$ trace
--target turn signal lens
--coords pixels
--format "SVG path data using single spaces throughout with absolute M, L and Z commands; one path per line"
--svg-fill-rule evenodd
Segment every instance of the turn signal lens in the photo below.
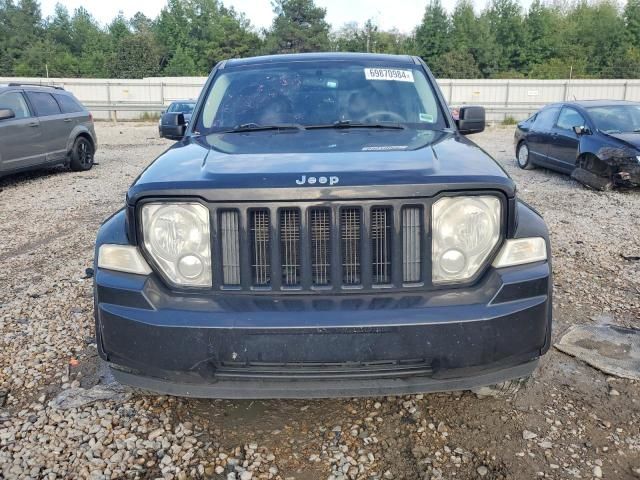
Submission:
M 98 253 L 98 267 L 100 268 L 118 271 L 143 275 L 150 275 L 151 269 L 141 254 L 137 247 L 128 245 L 104 244 L 100 246 Z
M 510 239 L 505 242 L 493 263 L 494 268 L 499 268 L 524 264 L 547 260 L 547 253 L 545 240 L 540 237 L 534 237 L 532 238 Z

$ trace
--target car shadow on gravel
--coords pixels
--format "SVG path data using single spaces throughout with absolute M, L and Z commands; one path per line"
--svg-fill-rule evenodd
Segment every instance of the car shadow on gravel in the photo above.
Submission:
M 10 174 L 6 176 L 0 177 L 0 192 L 4 188 L 35 180 L 43 180 L 53 176 L 71 172 L 68 168 L 61 166 L 57 166 L 55 167 L 46 167 L 36 170 L 29 171 Z

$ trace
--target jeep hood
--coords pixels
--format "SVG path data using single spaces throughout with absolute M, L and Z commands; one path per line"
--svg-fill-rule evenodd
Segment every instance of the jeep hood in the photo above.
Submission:
M 197 196 L 209 201 L 298 200 L 323 200 L 355 198 L 414 197 L 432 196 L 444 190 L 500 190 L 510 197 L 515 194 L 515 185 L 501 167 L 486 153 L 467 139 L 452 131 L 351 129 L 346 131 L 336 130 L 277 132 L 251 132 L 247 134 L 216 134 L 183 140 L 166 151 L 141 174 L 129 190 L 128 199 L 131 204 L 144 197 L 157 196 Z M 334 185 L 319 182 L 320 177 L 337 179 Z M 309 184 L 308 177 L 316 177 L 316 183 Z

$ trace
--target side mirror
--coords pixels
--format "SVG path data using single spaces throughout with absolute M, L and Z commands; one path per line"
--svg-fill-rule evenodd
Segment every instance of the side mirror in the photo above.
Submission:
M 11 109 L 0 109 L 0 121 L 15 118 L 15 112 Z
M 161 137 L 173 140 L 181 140 L 184 136 L 186 129 L 186 124 L 183 113 L 173 112 L 162 114 L 159 128 Z
M 483 132 L 485 128 L 485 111 L 484 107 L 478 106 L 463 106 L 459 108 L 458 119 L 456 122 L 459 132 L 464 135 Z
M 591 133 L 589 128 L 587 126 L 581 125 L 580 126 L 576 126 L 572 127 L 575 134 L 579 136 L 582 135 Z

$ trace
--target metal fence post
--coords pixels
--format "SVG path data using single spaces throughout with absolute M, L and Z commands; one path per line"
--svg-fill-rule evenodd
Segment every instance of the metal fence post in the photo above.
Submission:
M 506 83 L 505 102 L 505 110 L 503 118 L 503 120 L 506 120 L 508 115 L 509 106 L 510 92 L 510 82 L 508 79 Z
M 111 107 L 111 93 L 110 82 L 107 81 L 106 85 L 107 101 L 108 106 Z M 109 109 L 108 114 L 110 122 L 111 121 L 113 121 L 112 111 Z
M 624 85 L 623 100 L 627 100 L 628 84 L 629 82 L 627 81 L 629 80 L 625 81 Z

